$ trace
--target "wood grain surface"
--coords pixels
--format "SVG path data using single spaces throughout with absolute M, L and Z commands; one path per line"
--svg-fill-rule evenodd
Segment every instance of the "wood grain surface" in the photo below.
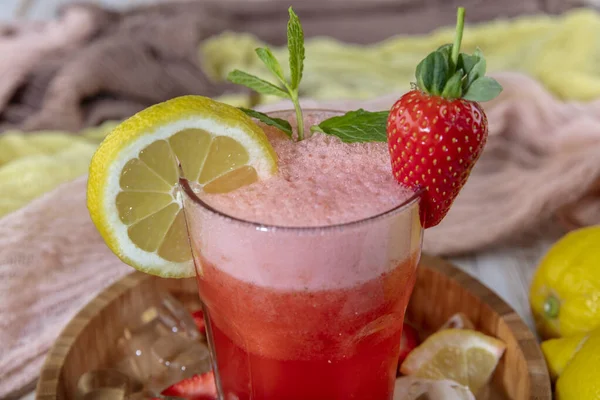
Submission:
M 544 359 L 534 335 L 515 311 L 498 296 L 475 279 L 449 263 L 438 258 L 423 256 L 420 266 L 417 282 L 408 310 L 408 318 L 417 325 L 430 330 L 437 329 L 454 313 L 463 312 L 473 321 L 479 330 L 502 339 L 507 345 L 507 350 L 495 373 L 493 381 L 504 392 L 505 398 L 517 400 L 551 400 L 550 382 Z M 144 310 L 146 302 L 158 288 L 166 289 L 185 303 L 197 302 L 197 290 L 194 279 L 178 280 L 162 279 L 137 272 L 133 272 L 107 289 L 77 314 L 64 330 L 48 355 L 37 387 L 37 400 L 71 399 L 75 391 L 78 378 L 86 371 L 105 367 L 116 361 L 115 344 L 122 333 L 128 315 Z

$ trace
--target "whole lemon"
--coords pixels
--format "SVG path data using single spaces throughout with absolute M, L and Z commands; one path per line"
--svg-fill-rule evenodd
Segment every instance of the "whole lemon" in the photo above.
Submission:
M 600 326 L 600 225 L 584 228 L 570 232 L 554 244 L 542 260 L 534 275 L 529 298 L 532 311 L 538 332 L 542 338 L 570 336 L 589 332 Z
M 588 335 L 579 335 L 568 338 L 551 339 L 542 343 L 542 350 L 551 369 L 556 375 L 555 396 L 556 400 L 595 400 L 600 399 L 600 357 L 600 330 L 597 330 Z

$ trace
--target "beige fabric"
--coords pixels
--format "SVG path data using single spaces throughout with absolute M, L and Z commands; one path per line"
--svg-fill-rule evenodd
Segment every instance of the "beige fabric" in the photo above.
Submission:
M 486 149 L 466 186 L 445 220 L 437 227 L 427 230 L 424 250 L 430 253 L 445 255 L 476 250 L 511 239 L 515 239 L 539 226 L 553 216 L 557 209 L 568 206 L 574 215 L 584 215 L 598 209 L 600 198 L 591 196 L 600 179 L 600 100 L 589 104 L 565 104 L 554 99 L 535 81 L 518 74 L 496 74 L 506 90 L 498 99 L 485 105 L 491 126 L 490 137 Z M 86 177 L 81 177 L 36 200 L 26 207 L 0 220 L 0 397 L 35 379 L 46 351 L 62 328 L 78 309 L 114 280 L 131 270 L 108 251 L 92 225 L 85 204 Z M 349 102 L 325 103 L 305 101 L 303 107 L 354 108 L 380 109 L 390 106 L 395 99 L 388 97 L 364 103 Z M 289 107 L 283 103 L 268 108 Z

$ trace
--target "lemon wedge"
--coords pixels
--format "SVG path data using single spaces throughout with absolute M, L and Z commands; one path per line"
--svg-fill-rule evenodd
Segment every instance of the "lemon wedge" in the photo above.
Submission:
M 418 378 L 433 379 L 449 379 L 469 388 L 475 394 L 486 385 L 495 369 L 506 347 L 502 341 L 474 330 L 456 329 L 444 329 L 433 334 L 411 352 L 401 365 L 400 370 L 401 374 L 410 375 Z
M 179 278 L 195 275 L 182 207 L 182 194 L 179 187 L 180 174 L 206 193 L 226 193 L 277 173 L 277 157 L 264 132 L 253 120 L 237 108 L 200 96 L 183 96 L 149 107 L 121 123 L 106 137 L 95 153 L 90 164 L 87 192 L 87 203 L 91 218 L 108 246 L 122 261 L 141 271 L 158 276 Z

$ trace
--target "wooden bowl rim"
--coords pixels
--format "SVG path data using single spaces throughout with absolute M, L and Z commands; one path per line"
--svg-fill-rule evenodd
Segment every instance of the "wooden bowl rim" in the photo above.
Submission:
M 521 351 L 524 355 L 526 346 L 528 356 L 533 358 L 528 359 L 528 370 L 531 390 L 537 389 L 537 393 L 530 393 L 530 399 L 552 399 L 552 394 L 549 375 L 543 354 L 535 336 L 514 309 L 503 300 L 492 290 L 466 272 L 453 265 L 449 262 L 438 257 L 423 254 L 419 264 L 419 268 L 425 267 L 436 270 L 459 285 L 479 293 L 483 292 L 487 293 L 485 301 L 501 318 L 510 322 L 512 332 L 515 327 L 522 334 L 515 338 Z M 61 371 L 71 348 L 87 324 L 80 324 L 81 320 L 88 321 L 102 309 L 147 279 L 161 279 L 138 271 L 133 271 L 110 285 L 84 306 L 69 322 L 61 332 L 48 352 L 45 359 L 36 388 L 35 400 L 47 400 L 54 399 L 59 390 Z M 536 344 L 532 349 L 530 345 L 532 338 Z M 529 365 L 533 362 L 534 366 Z

